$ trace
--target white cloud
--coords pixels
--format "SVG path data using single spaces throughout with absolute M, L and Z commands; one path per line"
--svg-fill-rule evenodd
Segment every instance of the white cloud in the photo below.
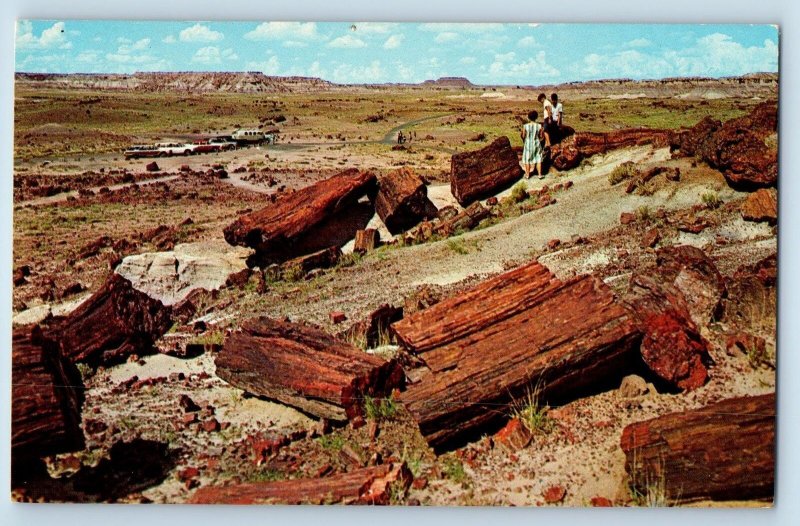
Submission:
M 778 48 L 776 43 L 769 39 L 764 41 L 763 45 L 746 47 L 724 34 L 716 33 L 699 38 L 688 47 L 660 52 L 646 52 L 635 49 L 628 49 L 605 55 L 593 53 L 584 57 L 580 72 L 593 78 L 612 78 L 627 77 L 639 79 L 644 78 L 658 78 L 674 76 L 730 76 L 762 71 L 777 71 L 778 63 Z
M 334 68 L 332 76 L 333 81 L 339 83 L 375 83 L 382 82 L 385 77 L 385 71 L 378 60 L 374 60 L 369 65 L 357 66 L 347 63 L 340 63 Z
M 206 43 L 221 41 L 224 37 L 223 33 L 210 29 L 208 26 L 198 23 L 193 26 L 181 30 L 179 34 L 179 40 L 183 42 L 197 42 Z
M 192 62 L 204 64 L 220 64 L 226 61 L 234 61 L 239 59 L 238 55 L 230 48 L 220 51 L 218 47 L 212 46 L 207 46 L 198 50 L 192 58 Z
M 38 37 L 33 33 L 33 27 L 31 22 L 26 20 L 22 20 L 17 23 L 16 46 L 20 49 L 50 49 L 54 48 L 67 49 L 71 48 L 71 43 L 66 39 L 65 22 L 56 22 L 51 27 L 44 29 Z
M 282 45 L 287 48 L 300 48 L 307 47 L 308 43 L 306 42 L 294 40 L 285 40 L 287 41 L 283 41 Z
M 278 40 L 282 39 L 297 40 L 311 40 L 319 37 L 315 22 L 265 22 L 260 24 L 253 30 L 244 35 L 244 39 L 257 41 L 264 40 Z
M 515 53 L 511 52 L 503 54 L 495 54 L 494 61 L 489 67 L 489 73 L 492 77 L 502 79 L 509 80 L 521 83 L 531 83 L 543 79 L 550 79 L 560 76 L 559 70 L 547 63 L 545 51 L 539 51 L 536 55 L 520 62 L 517 62 Z
M 639 48 L 651 46 L 652 42 L 645 38 L 637 38 L 626 43 L 624 47 L 635 48 Z
M 404 35 L 400 34 L 391 35 L 384 43 L 383 46 L 384 49 L 397 49 L 402 43 L 404 39 Z
M 129 39 L 124 37 L 118 37 L 115 41 L 119 44 L 128 44 L 132 42 L 133 41 Z
M 131 54 L 136 51 L 142 51 L 146 49 L 150 46 L 151 40 L 148 38 L 144 38 L 139 40 L 135 42 L 125 39 L 124 42 L 128 42 L 120 45 L 117 51 L 118 54 L 127 55 Z
M 272 55 L 269 59 L 265 61 L 261 61 L 257 62 L 251 61 L 247 63 L 246 68 L 251 71 L 261 71 L 267 75 L 278 75 L 280 68 L 280 64 L 277 56 Z
M 100 56 L 99 51 L 90 50 L 80 52 L 77 56 L 75 60 L 82 63 L 93 63 L 97 62 Z
M 174 35 L 168 35 L 162 39 L 162 42 L 168 44 L 173 44 L 177 42 L 177 40 Z
M 434 39 L 435 42 L 440 44 L 445 43 L 456 41 L 459 37 L 458 33 L 450 31 L 438 33 Z
M 538 44 L 535 38 L 531 36 L 527 36 L 522 38 L 517 42 L 518 47 L 534 47 Z
M 472 56 L 465 56 L 460 59 L 459 58 L 459 63 L 465 65 L 471 65 L 476 63 L 476 58 Z
M 352 35 L 348 34 L 337 38 L 331 41 L 327 45 L 328 47 L 339 48 L 347 48 L 351 49 L 360 48 L 366 47 L 367 45 L 364 41 Z

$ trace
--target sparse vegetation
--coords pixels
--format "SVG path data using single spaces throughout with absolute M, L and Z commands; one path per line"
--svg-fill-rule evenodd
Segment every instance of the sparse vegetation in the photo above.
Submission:
M 550 407 L 542 404 L 540 398 L 541 387 L 538 382 L 534 387 L 527 388 L 525 394 L 522 398 L 516 399 L 512 402 L 512 416 L 519 419 L 527 429 L 533 433 L 549 434 L 555 427 L 555 421 L 548 415 Z
M 364 416 L 368 419 L 379 421 L 394 419 L 399 409 L 397 402 L 391 396 L 383 398 L 375 398 L 365 395 L 363 407 L 364 411 Z
M 519 203 L 523 201 L 528 198 L 527 187 L 525 183 L 521 181 L 514 186 L 511 191 L 510 195 L 510 199 L 514 202 Z
M 632 503 L 636 506 L 645 507 L 665 507 L 672 506 L 667 494 L 664 463 L 662 459 L 656 469 L 652 470 L 647 467 L 641 465 L 635 454 L 631 472 L 628 487 Z M 650 472 L 655 470 L 655 474 Z
M 649 206 L 643 205 L 637 208 L 635 212 L 636 220 L 639 222 L 648 222 L 652 220 L 653 216 Z
M 329 434 L 321 436 L 317 439 L 318 444 L 324 449 L 334 451 L 340 451 L 345 444 L 345 439 L 341 435 L 335 434 Z
M 466 247 L 465 243 L 463 239 L 449 239 L 447 243 L 448 248 L 457 254 L 464 255 L 468 254 L 470 252 Z
M 468 477 L 461 460 L 453 456 L 448 456 L 443 459 L 442 471 L 445 477 L 457 483 L 462 484 L 467 483 Z
M 615 185 L 625 180 L 633 178 L 638 176 L 640 172 L 633 162 L 627 161 L 617 166 L 609 173 L 608 178 L 610 184 Z
M 712 192 L 702 193 L 701 198 L 702 202 L 707 208 L 711 209 L 715 209 L 721 206 L 722 202 L 717 193 Z

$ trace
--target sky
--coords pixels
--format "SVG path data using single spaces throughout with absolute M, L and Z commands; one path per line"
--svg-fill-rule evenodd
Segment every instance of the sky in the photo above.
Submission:
M 770 25 L 727 24 L 723 25 L 537 24 L 384 23 L 107 21 L 97 20 L 21 20 L 17 22 L 15 71 L 58 73 L 131 73 L 139 71 L 259 71 L 269 75 L 318 77 L 337 83 L 419 82 L 444 76 L 463 76 L 477 84 L 510 85 L 535 85 L 609 78 L 645 79 L 686 76 L 720 77 L 778 70 L 778 28 Z

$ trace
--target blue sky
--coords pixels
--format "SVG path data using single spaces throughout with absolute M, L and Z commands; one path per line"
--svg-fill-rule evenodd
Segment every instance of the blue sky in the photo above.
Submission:
M 130 73 L 138 71 L 260 71 L 270 75 L 300 75 L 320 77 L 338 83 L 417 82 L 443 76 L 463 76 L 478 84 L 519 84 L 532 85 L 605 78 L 659 78 L 675 76 L 729 76 L 761 71 L 778 72 L 778 29 L 767 25 L 493 24 L 404 23 L 216 22 L 25 20 L 18 22 L 16 40 L 16 71 L 67 73 L 71 72 Z

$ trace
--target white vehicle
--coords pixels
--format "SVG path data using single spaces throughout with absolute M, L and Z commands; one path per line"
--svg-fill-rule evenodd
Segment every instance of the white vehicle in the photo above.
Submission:
M 266 137 L 264 133 L 258 130 L 236 130 L 232 135 L 232 139 L 240 143 L 256 143 L 264 141 Z
M 181 155 L 187 156 L 192 154 L 195 148 L 193 145 L 184 143 L 159 143 L 157 145 L 159 153 L 159 157 L 164 157 L 168 156 Z

